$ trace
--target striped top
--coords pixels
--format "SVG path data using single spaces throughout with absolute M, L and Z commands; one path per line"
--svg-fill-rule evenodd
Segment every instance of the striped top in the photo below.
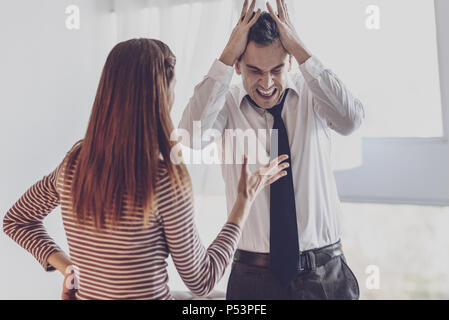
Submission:
M 125 195 L 123 214 L 118 227 L 114 229 L 108 228 L 99 232 L 91 225 L 79 225 L 72 210 L 69 188 L 78 162 L 77 157 L 71 168 L 67 168 L 67 155 L 58 167 L 28 189 L 5 215 L 3 222 L 4 232 L 36 258 L 46 271 L 56 270 L 47 262 L 48 257 L 61 249 L 48 234 L 43 224 L 43 219 L 54 209 L 60 205 L 72 263 L 78 272 L 78 288 L 76 299 L 173 299 L 168 288 L 167 257 L 171 255 L 178 272 L 186 285 L 193 293 L 200 296 L 208 294 L 223 275 L 237 246 L 241 231 L 237 225 L 230 223 L 225 224 L 216 238 L 207 249 L 202 245 L 195 225 L 191 189 L 175 194 L 171 189 L 167 171 L 162 164 L 158 168 L 156 192 L 158 201 L 156 214 L 151 217 L 148 225 L 143 227 L 143 211 L 131 212 L 128 200 Z M 69 155 L 81 141 L 77 142 L 68 153 Z M 105 225 L 110 226 L 112 222 L 106 218 Z

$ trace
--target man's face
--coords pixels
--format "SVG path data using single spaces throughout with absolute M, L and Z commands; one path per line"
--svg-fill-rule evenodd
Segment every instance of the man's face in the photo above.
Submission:
M 237 74 L 242 75 L 243 86 L 251 98 L 256 102 L 259 107 L 266 109 L 271 108 L 278 103 L 287 85 L 287 75 L 291 68 L 291 57 L 284 48 L 278 40 L 269 45 L 260 45 L 251 40 L 248 44 L 241 60 L 235 64 Z

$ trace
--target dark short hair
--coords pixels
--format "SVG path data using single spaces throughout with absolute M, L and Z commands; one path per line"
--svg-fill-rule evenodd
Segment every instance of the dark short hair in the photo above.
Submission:
M 280 38 L 279 31 L 277 25 L 275 21 L 268 12 L 262 12 L 259 17 L 257 21 L 250 29 L 248 36 L 248 42 L 253 41 L 261 45 L 269 45 Z
M 277 25 L 275 21 L 268 12 L 262 12 L 259 17 L 255 24 L 250 28 L 248 36 L 247 45 L 251 40 L 260 45 L 267 46 L 280 39 L 279 31 Z M 237 59 L 240 61 L 244 53 Z M 253 15 L 255 14 L 253 11 Z

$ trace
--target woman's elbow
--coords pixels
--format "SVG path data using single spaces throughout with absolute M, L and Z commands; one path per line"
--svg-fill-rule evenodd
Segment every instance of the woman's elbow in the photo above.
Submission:
M 202 297 L 206 296 L 212 291 L 214 286 L 212 285 L 211 285 L 210 281 L 204 281 L 206 282 L 202 283 L 198 286 L 188 286 L 189 290 L 194 294 L 197 296 Z
M 12 237 L 12 232 L 14 224 L 15 224 L 14 221 L 10 218 L 8 212 L 3 219 L 2 224 L 2 229 L 5 234 L 10 237 Z
M 191 278 L 187 279 L 188 278 L 183 278 L 184 283 L 189 290 L 194 294 L 197 296 L 206 296 L 213 290 L 216 281 L 214 281 L 215 278 L 213 274 L 205 274 L 201 275 L 201 273 L 197 274 Z

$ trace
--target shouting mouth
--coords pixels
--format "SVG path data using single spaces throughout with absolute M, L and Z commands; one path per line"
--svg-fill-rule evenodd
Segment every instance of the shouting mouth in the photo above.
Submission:
M 272 89 L 267 90 L 259 89 L 261 88 L 256 89 L 257 93 L 264 99 L 269 99 L 273 97 L 276 94 L 277 90 L 277 89 L 273 87 Z

